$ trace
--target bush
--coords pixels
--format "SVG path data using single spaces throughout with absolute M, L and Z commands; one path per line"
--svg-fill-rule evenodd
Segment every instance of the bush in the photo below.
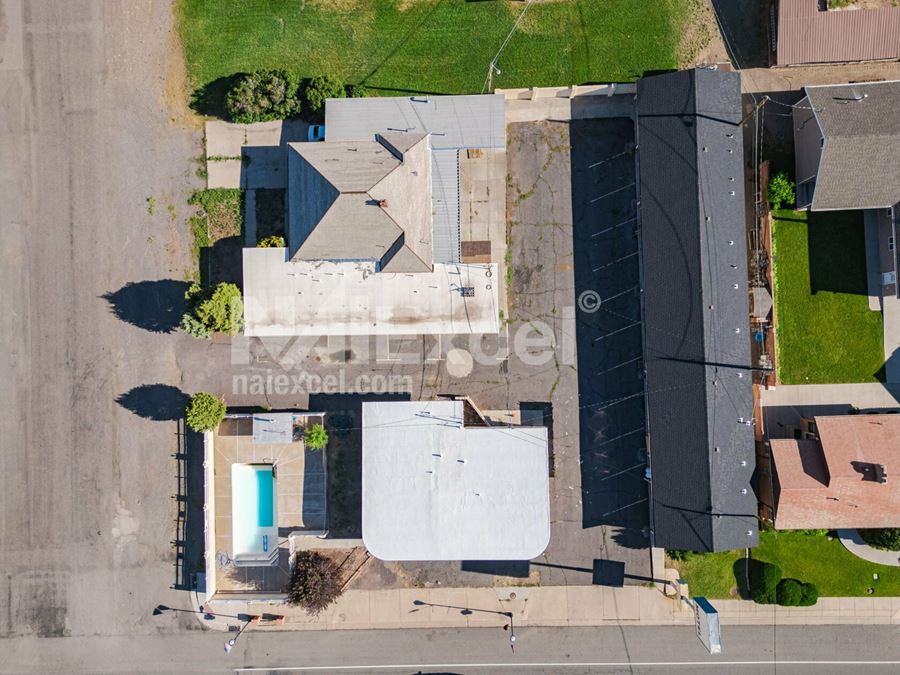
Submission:
M 323 425 L 316 423 L 308 427 L 305 431 L 305 443 L 308 448 L 312 450 L 318 450 L 322 449 L 327 445 L 328 439 L 328 435 Z
M 297 79 L 284 70 L 260 70 L 242 77 L 228 93 L 226 97 L 226 108 L 232 120 L 239 123 L 249 123 L 267 121 L 295 117 L 299 112 L 297 93 Z
M 322 75 L 311 78 L 305 85 L 303 95 L 304 111 L 311 121 L 319 121 L 323 118 L 325 101 L 329 98 L 344 98 L 347 93 L 343 83 L 338 79 L 329 75 Z
M 776 600 L 776 593 L 778 585 L 782 577 L 782 571 L 778 565 L 750 559 L 749 564 L 749 593 L 752 600 L 759 604 L 773 604 Z
M 272 235 L 259 240 L 256 246 L 259 248 L 271 248 L 269 247 L 281 248 L 285 247 L 285 241 L 283 237 L 276 235 Z
M 351 98 L 360 98 L 368 96 L 368 91 L 364 85 L 352 84 L 346 86 L 346 97 Z
M 771 178 L 768 185 L 768 200 L 772 209 L 775 210 L 782 208 L 782 205 L 791 206 L 795 205 L 794 182 L 790 180 L 785 172 L 781 171 Z
M 233 335 L 239 331 L 242 325 L 243 305 L 240 291 L 236 285 L 228 283 L 220 283 L 211 292 L 194 283 L 184 295 L 188 303 L 188 310 L 182 319 L 181 328 L 194 337 L 207 338 L 215 331 Z
M 797 580 L 788 578 L 789 579 L 783 579 L 778 583 L 776 591 L 776 598 L 777 604 L 784 606 L 799 606 L 803 595 L 803 583 Z
M 813 537 L 826 536 L 829 531 L 826 527 L 822 529 L 809 529 L 797 530 L 798 533 L 808 536 L 815 536 Z
M 811 583 L 807 582 L 802 584 L 801 598 L 799 605 L 802 606 L 812 606 L 816 604 L 819 594 L 817 587 Z
M 330 559 L 318 553 L 310 551 L 297 552 L 288 587 L 285 590 L 290 604 L 301 606 L 310 614 L 317 615 L 340 596 L 343 590 L 340 583 L 340 570 L 336 563 Z
M 226 406 L 224 401 L 209 393 L 201 392 L 193 395 L 186 409 L 186 422 L 194 431 L 201 432 L 214 429 L 219 425 L 226 415 Z
M 693 552 L 686 550 L 682 550 L 674 549 L 672 550 L 666 550 L 666 554 L 671 560 L 678 561 L 685 561 L 689 560 L 693 556 Z
M 859 529 L 860 535 L 866 543 L 875 548 L 883 550 L 896 551 L 900 551 L 900 528 L 886 528 L 882 529 Z

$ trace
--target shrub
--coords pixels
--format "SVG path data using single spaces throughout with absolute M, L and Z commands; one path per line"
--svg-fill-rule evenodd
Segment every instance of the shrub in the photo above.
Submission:
M 314 450 L 319 450 L 325 447 L 328 441 L 328 435 L 323 425 L 317 423 L 309 426 L 305 431 L 305 443 L 308 448 Z
M 900 551 L 900 528 L 885 528 L 883 529 L 863 529 L 859 530 L 860 535 L 866 543 L 875 548 L 892 551 Z
M 798 533 L 808 536 L 815 536 L 813 537 L 825 536 L 830 531 L 826 528 L 821 529 L 809 529 L 797 530 Z
M 305 84 L 303 95 L 304 110 L 307 116 L 313 121 L 320 121 L 323 117 L 325 101 L 329 98 L 345 98 L 346 92 L 343 83 L 338 79 L 329 75 L 321 75 L 312 78 Z
M 299 111 L 297 96 L 297 80 L 284 70 L 260 70 L 242 77 L 226 95 L 226 108 L 232 120 L 239 123 L 250 123 L 282 119 L 296 116 Z
M 355 84 L 351 84 L 346 86 L 346 97 L 351 98 L 360 98 L 368 96 L 368 91 L 364 85 Z
M 259 240 L 256 246 L 259 248 L 271 248 L 269 247 L 281 248 L 285 247 L 285 241 L 283 237 L 276 235 L 272 235 Z
M 790 206 L 795 205 L 794 182 L 790 180 L 785 172 L 781 171 L 771 178 L 768 184 L 768 200 L 772 209 L 775 210 L 781 209 L 782 205 Z
M 301 606 L 310 614 L 317 615 L 340 596 L 343 590 L 339 580 L 340 570 L 336 563 L 330 559 L 316 552 L 308 551 L 300 551 L 296 555 L 288 587 L 285 590 L 290 604 Z
M 803 583 L 797 580 L 788 578 L 789 579 L 783 579 L 778 583 L 776 591 L 776 598 L 777 604 L 784 606 L 799 606 L 803 595 Z
M 211 332 L 206 326 L 190 313 L 183 314 L 181 321 L 180 326 L 183 331 L 189 335 L 198 339 L 207 339 L 211 337 Z
M 799 605 L 802 606 L 812 606 L 816 604 L 819 594 L 817 587 L 811 583 L 807 582 L 802 584 L 801 597 Z
M 778 565 L 750 559 L 749 564 L 749 592 L 751 599 L 760 604 L 773 604 L 776 600 L 776 590 L 783 573 Z
M 194 431 L 201 432 L 214 429 L 219 425 L 224 418 L 226 413 L 225 401 L 209 393 L 201 392 L 193 395 L 186 409 L 186 422 Z
M 682 550 L 674 549 L 672 550 L 666 550 L 666 554 L 667 554 L 669 558 L 675 561 L 687 561 L 692 557 L 693 553 L 687 550 Z

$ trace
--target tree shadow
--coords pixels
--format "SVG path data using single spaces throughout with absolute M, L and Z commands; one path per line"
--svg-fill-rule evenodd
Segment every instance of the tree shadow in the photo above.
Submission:
M 190 107 L 196 114 L 217 117 L 226 120 L 230 119 L 225 103 L 227 92 L 241 79 L 248 73 L 240 72 L 228 76 L 220 77 L 196 88 L 191 95 Z
M 868 287 L 866 266 L 865 235 L 862 212 L 811 212 L 808 216 L 807 236 L 810 277 L 810 289 L 812 294 L 822 291 L 863 295 L 868 295 Z
M 153 281 L 130 282 L 116 291 L 102 296 L 109 304 L 114 315 L 121 320 L 148 331 L 160 333 L 170 333 L 177 329 L 185 308 L 185 293 L 190 285 L 186 282 L 168 279 Z
M 117 397 L 116 401 L 119 405 L 140 417 L 155 421 L 177 421 L 184 417 L 186 407 L 190 399 L 189 396 L 176 387 L 163 384 L 143 384 Z

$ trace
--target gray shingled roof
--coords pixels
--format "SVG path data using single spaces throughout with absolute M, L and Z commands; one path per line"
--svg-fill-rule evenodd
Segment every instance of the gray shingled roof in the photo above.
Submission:
M 637 135 L 644 304 L 645 355 L 649 452 L 652 475 L 652 519 L 656 546 L 711 552 L 757 545 L 756 499 L 749 484 L 755 463 L 753 427 L 744 423 L 753 417 L 750 369 L 750 347 L 742 152 L 740 74 L 700 69 L 644 78 L 637 83 Z
M 298 260 L 378 260 L 384 272 L 426 272 L 432 270 L 431 199 L 431 162 L 427 136 L 423 134 L 378 136 L 368 141 L 301 143 L 289 144 L 289 244 L 291 258 Z
M 804 88 L 825 141 L 822 151 L 811 208 L 815 210 L 880 208 L 892 206 L 900 201 L 900 81 L 848 85 L 812 86 Z

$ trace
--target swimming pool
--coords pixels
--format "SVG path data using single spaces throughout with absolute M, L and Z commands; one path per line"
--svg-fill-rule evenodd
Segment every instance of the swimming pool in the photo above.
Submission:
M 233 464 L 231 469 L 232 477 L 232 557 L 236 565 L 267 565 L 275 562 L 278 547 L 277 508 L 277 490 L 275 480 L 274 468 L 272 464 Z

